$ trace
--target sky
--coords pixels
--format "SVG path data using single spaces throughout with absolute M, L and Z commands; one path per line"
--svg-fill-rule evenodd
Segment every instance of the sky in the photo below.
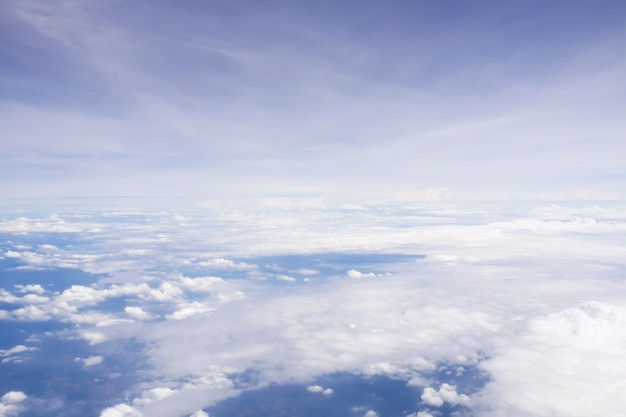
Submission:
M 5 0 L 0 7 L 0 417 L 219 417 L 293 411 L 300 416 L 399 417 L 621 417 L 626 407 L 626 289 L 624 282 L 626 251 L 626 117 L 626 2 L 616 0 L 578 1 L 414 1 L 152 0 Z
M 619 199 L 624 197 L 624 101 L 626 6 L 622 1 L 344 1 L 289 2 L 285 1 L 162 1 L 146 2 L 62 0 L 57 2 L 8 0 L 0 4 L 0 172 L 4 179 L 0 190 L 6 199 L 115 196 L 193 197 L 223 199 L 281 197 L 341 202 L 465 199 Z

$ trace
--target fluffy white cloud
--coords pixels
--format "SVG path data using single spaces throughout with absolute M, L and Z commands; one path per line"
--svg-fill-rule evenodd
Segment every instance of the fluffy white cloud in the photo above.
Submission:
M 24 401 L 28 398 L 27 395 L 20 391 L 10 391 L 2 396 L 0 399 L 1 402 L 5 404 L 13 404 L 18 403 Z
M 28 398 L 27 395 L 20 391 L 10 391 L 2 396 L 0 399 L 0 417 L 9 417 L 16 416 L 22 412 L 23 408 L 20 403 L 24 401 Z
M 142 307 L 134 306 L 127 306 L 124 310 L 126 314 L 132 318 L 138 320 L 148 320 L 152 318 L 152 316 L 141 308 Z
M 438 391 L 430 387 L 426 387 L 423 391 L 421 398 L 428 405 L 436 407 L 441 407 L 445 402 L 453 406 L 459 405 L 466 406 L 470 404 L 470 398 L 464 394 L 458 394 L 455 386 L 446 383 L 442 383 Z
M 363 273 L 359 271 L 352 269 L 347 271 L 347 275 L 351 278 L 359 279 L 362 278 L 372 278 L 376 277 L 376 274 L 371 272 L 369 273 Z
M 373 410 L 369 410 L 362 416 L 365 417 L 379 417 L 379 413 Z
M 518 337 L 508 339 L 500 346 L 496 355 L 483 365 L 493 378 L 481 394 L 480 399 L 486 416 L 505 415 L 531 415 L 539 417 L 582 417 L 592 415 L 621 416 L 626 408 L 626 384 L 624 380 L 626 373 L 626 304 L 619 305 L 595 302 L 588 302 L 579 306 L 532 319 Z

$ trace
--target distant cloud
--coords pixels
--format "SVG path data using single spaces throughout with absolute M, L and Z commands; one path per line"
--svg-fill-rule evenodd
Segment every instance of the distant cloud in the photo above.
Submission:
M 203 411 L 203 410 L 199 410 L 188 416 L 191 417 L 209 417 L 209 414 Z
M 85 367 L 89 367 L 100 364 L 104 361 L 104 357 L 102 356 L 90 356 L 92 357 L 82 358 L 75 358 L 76 363 L 77 362 L 82 362 Z
M 255 265 L 248 264 L 244 262 L 236 262 L 228 259 L 220 258 L 216 258 L 208 260 L 204 261 L 201 261 L 197 263 L 200 266 L 204 266 L 219 269 L 235 270 L 240 271 L 245 271 L 256 270 L 258 267 Z
M 287 282 L 296 282 L 297 280 L 298 279 L 285 275 L 277 275 L 276 278 L 277 280 Z
M 352 269 L 347 271 L 347 275 L 351 278 L 357 279 L 364 278 L 372 278 L 376 277 L 376 274 L 371 272 L 369 273 L 363 273 L 359 271 Z
M 131 406 L 124 404 L 119 404 L 112 407 L 107 408 L 100 413 L 100 417 L 143 417 L 143 414 Z

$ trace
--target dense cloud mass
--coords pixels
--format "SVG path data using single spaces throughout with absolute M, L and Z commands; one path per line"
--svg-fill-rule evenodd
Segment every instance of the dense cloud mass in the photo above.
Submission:
M 27 281 L 2 288 L 0 316 L 4 322 L 61 322 L 70 327 L 57 336 L 83 340 L 90 349 L 71 359 L 84 373 L 105 370 L 130 353 L 115 347 L 132 340 L 145 362 L 127 400 L 101 407 L 100 416 L 204 416 L 208 407 L 252 389 L 284 384 L 298 384 L 321 401 L 341 395 L 341 386 L 315 382 L 319 377 L 341 373 L 400 380 L 417 393 L 414 408 L 405 414 L 420 417 L 453 411 L 478 416 L 584 416 L 597 412 L 616 417 L 624 407 L 626 291 L 623 284 L 626 226 L 626 211 L 619 206 L 576 206 L 518 207 L 495 211 L 481 205 L 470 211 L 439 205 L 410 208 L 382 208 L 243 211 L 195 209 L 181 214 L 159 213 L 90 213 L 87 222 L 83 214 L 38 218 L 20 217 L 20 233 L 14 232 L 14 218 L 0 222 L 5 237 L 1 256 L 17 274 L 58 269 L 106 272 L 89 283 L 72 283 L 60 288 L 47 282 Z M 39 335 L 0 350 L 3 363 L 31 361 L 46 347 Z M 10 392 L 3 397 L 4 415 L 16 414 L 30 403 L 32 395 Z M 469 384 L 461 378 L 473 369 L 483 378 Z M 382 415 L 379 410 L 355 404 L 363 415 Z

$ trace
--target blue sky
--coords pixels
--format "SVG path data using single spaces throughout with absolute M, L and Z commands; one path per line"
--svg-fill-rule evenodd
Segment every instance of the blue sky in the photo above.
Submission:
M 290 2 L 194 1 L 178 2 L 68 1 L 7 1 L 0 5 L 0 171 L 4 179 L 0 192 L 7 198 L 121 195 L 136 196 L 150 195 L 230 198 L 274 196 L 303 196 L 347 202 L 450 198 L 473 199 L 532 198 L 624 198 L 624 168 L 624 52 L 626 5 L 620 1 L 476 1 L 342 1 Z

